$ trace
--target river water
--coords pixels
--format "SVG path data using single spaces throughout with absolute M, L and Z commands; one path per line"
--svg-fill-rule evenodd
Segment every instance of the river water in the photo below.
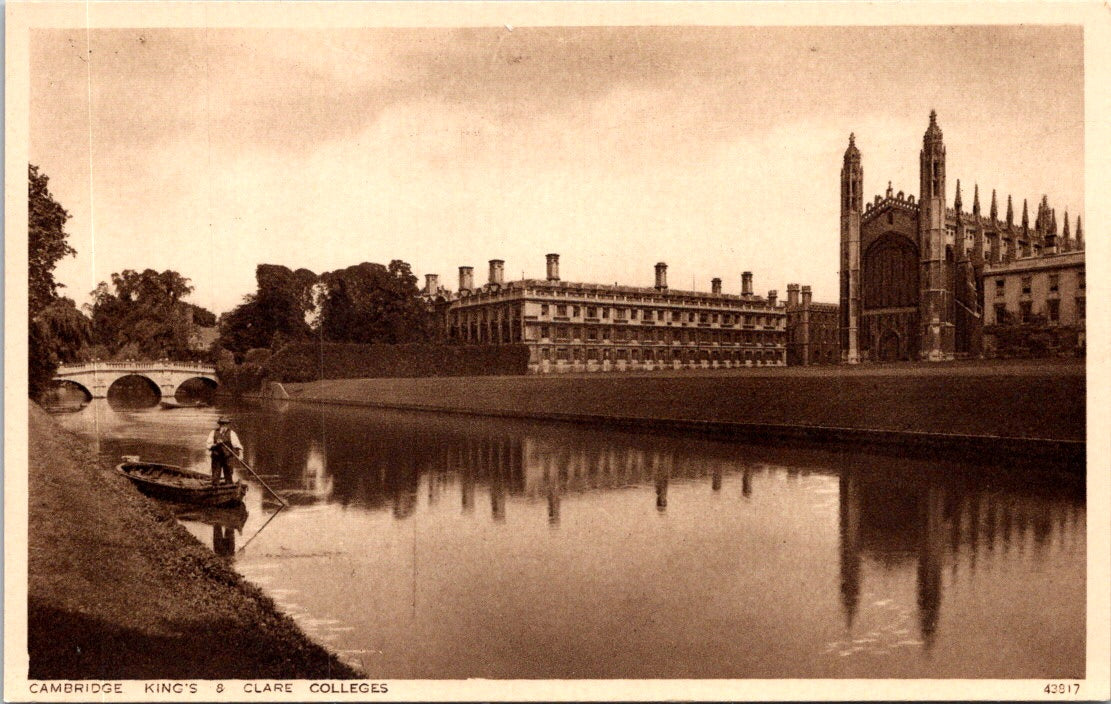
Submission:
M 128 454 L 208 471 L 204 440 L 218 414 L 232 415 L 250 465 L 291 504 L 283 510 L 250 475 L 246 512 L 183 513 L 182 524 L 264 590 L 313 637 L 374 678 L 656 678 L 941 677 L 1056 678 L 1084 676 L 1086 513 L 1082 481 L 1019 480 L 1011 468 L 779 448 L 519 421 L 282 403 L 231 405 L 199 409 L 121 408 L 98 399 L 81 411 L 56 416 L 63 425 L 96 439 L 105 458 Z

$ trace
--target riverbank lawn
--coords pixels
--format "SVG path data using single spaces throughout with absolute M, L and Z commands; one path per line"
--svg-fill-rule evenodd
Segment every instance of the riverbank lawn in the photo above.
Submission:
M 138 493 L 125 479 L 99 463 L 88 442 L 60 429 L 36 404 L 29 405 L 28 651 L 30 679 L 63 679 L 331 678 L 356 676 L 352 670 L 306 637 L 289 618 L 279 614 L 271 601 L 187 533 L 164 508 Z
M 848 367 L 771 368 L 618 374 L 612 373 L 537 376 L 392 379 L 349 379 L 285 385 L 291 398 L 527 414 L 561 413 L 817 426 L 1067 440 L 1085 439 L 1085 373 L 1083 360 L 1042 361 L 872 365 Z

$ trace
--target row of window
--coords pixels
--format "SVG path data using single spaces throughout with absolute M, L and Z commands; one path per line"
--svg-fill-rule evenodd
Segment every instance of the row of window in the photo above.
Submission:
M 1048 298 L 1045 303 L 1045 313 L 1047 321 L 1051 323 L 1056 323 L 1060 321 L 1060 300 L 1056 298 Z M 1033 317 L 1032 301 L 1020 301 L 1017 313 L 1017 321 L 1021 323 L 1030 323 Z M 995 322 L 1000 324 L 1007 323 L 1011 318 L 1011 314 L 1004 303 L 995 303 L 994 308 Z M 1086 319 L 1086 299 L 1079 296 L 1076 300 L 1076 317 L 1078 321 Z
M 1048 291 L 1052 294 L 1058 293 L 1060 285 L 1060 274 L 1048 274 Z M 1031 274 L 1027 276 L 1022 276 L 1020 280 L 1022 295 L 1028 296 L 1031 295 L 1033 278 Z M 1005 295 L 1006 283 L 1006 278 L 998 278 L 995 283 L 996 289 L 996 297 L 1002 297 Z M 1086 285 L 1084 269 L 1076 272 L 1077 286 L 1078 290 L 1084 290 Z
M 656 350 L 592 348 L 557 348 L 541 347 L 539 351 L 539 360 L 544 361 L 564 361 L 573 362 L 596 361 L 667 362 L 677 361 L 681 362 L 718 361 L 772 363 L 783 361 L 785 357 L 782 351 L 765 350 L 725 351 L 710 353 L 705 351 L 660 349 Z
M 640 329 L 636 328 L 578 326 L 562 325 L 551 326 L 543 325 L 539 327 L 539 336 L 541 340 L 605 342 L 609 341 L 624 342 L 628 341 L 670 344 L 674 343 L 759 344 L 776 344 L 782 342 L 783 335 L 777 332 L 705 330 L 655 328 Z
M 645 322 L 679 322 L 720 323 L 726 325 L 742 324 L 759 326 L 774 325 L 780 316 L 748 315 L 729 313 L 705 312 L 628 308 L 612 308 L 613 320 L 617 322 L 634 321 L 641 320 Z M 545 303 L 540 306 L 540 316 L 550 316 L 554 307 L 554 316 L 578 318 L 584 314 L 587 319 L 610 320 L 611 309 L 606 307 L 557 304 L 553 306 Z

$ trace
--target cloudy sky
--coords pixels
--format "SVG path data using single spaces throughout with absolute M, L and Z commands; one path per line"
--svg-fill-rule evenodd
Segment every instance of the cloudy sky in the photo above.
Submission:
M 837 301 L 839 168 L 850 130 L 862 152 L 866 193 L 917 189 L 917 159 L 930 108 L 937 110 L 947 146 L 950 202 L 959 177 L 969 209 L 973 184 L 979 182 L 985 213 L 992 189 L 1035 205 L 1043 192 L 1073 219 L 1083 211 L 1083 36 L 1076 27 L 704 28 L 699 27 L 279 30 L 176 29 L 38 30 L 31 35 L 31 160 L 49 175 L 54 196 L 74 215 L 67 228 L 79 255 L 60 264 L 57 275 L 80 304 L 97 282 L 124 268 L 174 268 L 194 281 L 194 301 L 222 313 L 253 291 L 255 264 L 274 263 L 323 271 L 366 261 L 408 260 L 417 274 L 436 273 L 454 289 L 459 265 L 472 265 L 483 282 L 489 258 L 505 259 L 507 278 L 544 276 L 544 254 L 559 251 L 564 280 L 651 285 L 656 261 L 667 261 L 671 287 L 708 289 L 711 277 L 723 277 L 727 293 L 739 291 L 741 271 L 753 270 L 759 294 L 794 281 L 813 284 L 817 300 Z

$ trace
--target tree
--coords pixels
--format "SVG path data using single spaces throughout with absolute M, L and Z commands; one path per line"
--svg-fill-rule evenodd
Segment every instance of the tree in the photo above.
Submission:
M 101 282 L 92 294 L 94 299 L 91 307 L 94 341 L 108 350 L 112 356 L 170 357 L 187 359 L 195 356 L 189 344 L 194 322 L 195 306 L 182 300 L 194 290 L 188 279 L 171 270 L 160 272 L 150 269 L 139 272 L 130 269 L 111 275 L 111 285 Z
M 28 245 L 29 249 L 29 305 L 32 317 L 56 299 L 56 290 L 60 285 L 54 279 L 53 273 L 56 265 L 63 257 L 76 255 L 76 251 L 68 243 L 64 226 L 70 215 L 53 197 L 48 188 L 49 177 L 41 173 L 36 165 L 29 165 Z
M 59 309 L 53 308 L 58 301 L 57 290 L 60 286 L 54 279 L 54 269 L 62 258 L 77 253 L 68 243 L 64 225 L 71 215 L 53 198 L 48 187 L 49 178 L 34 165 L 29 164 L 28 241 L 28 376 L 29 395 L 38 397 L 48 386 L 64 353 L 68 353 L 75 340 L 80 340 L 80 324 L 63 306 Z M 74 332 L 77 336 L 69 339 L 55 337 L 59 333 L 66 335 Z
M 365 263 L 324 274 L 321 279 L 320 331 L 327 341 L 367 343 L 397 343 L 426 341 L 430 327 L 428 323 L 429 311 L 419 296 L 416 277 L 407 263 L 395 259 L 387 266 L 374 263 Z
M 306 269 L 291 270 L 281 265 L 260 264 L 256 269 L 257 292 L 245 297 L 242 304 L 221 317 L 219 344 L 240 359 L 251 349 L 266 348 L 276 351 L 283 344 L 302 340 L 308 337 L 312 331 L 307 321 L 314 308 L 313 291 L 318 282 L 318 275 Z

